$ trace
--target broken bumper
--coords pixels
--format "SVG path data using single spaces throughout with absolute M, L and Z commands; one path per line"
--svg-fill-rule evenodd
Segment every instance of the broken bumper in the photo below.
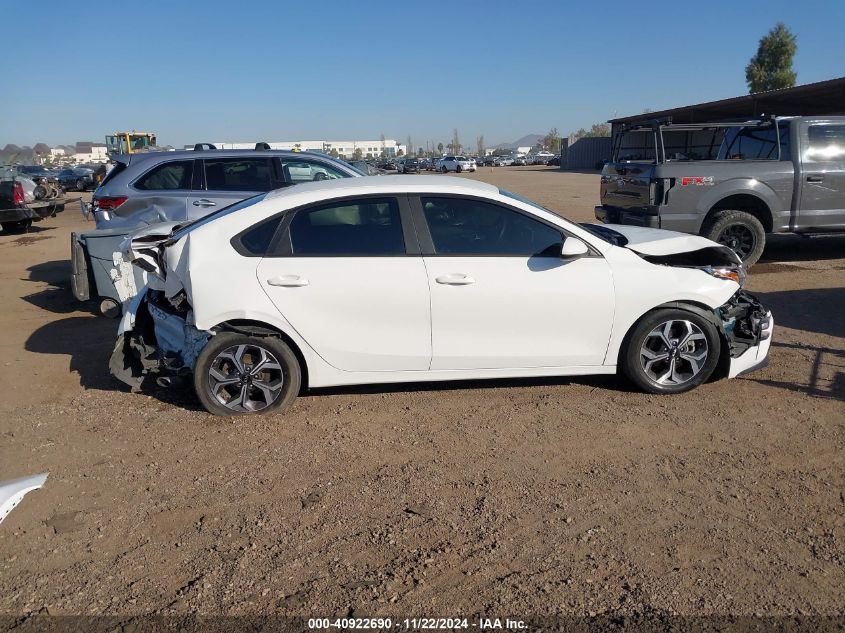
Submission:
M 60 209 L 58 204 L 54 203 L 34 203 L 28 206 L 16 208 L 0 209 L 0 224 L 28 220 L 39 221 L 56 214 Z
M 774 321 L 771 313 L 753 295 L 741 290 L 715 312 L 721 320 L 721 329 L 728 343 L 730 360 L 727 370 L 727 377 L 732 378 L 760 369 L 768 365 L 768 356 L 774 329 Z

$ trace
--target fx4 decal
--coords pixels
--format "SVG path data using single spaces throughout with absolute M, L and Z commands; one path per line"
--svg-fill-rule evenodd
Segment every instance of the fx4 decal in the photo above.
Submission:
M 705 177 L 682 177 L 681 182 L 682 186 L 694 185 L 701 186 L 711 186 L 715 184 L 713 176 L 707 176 Z

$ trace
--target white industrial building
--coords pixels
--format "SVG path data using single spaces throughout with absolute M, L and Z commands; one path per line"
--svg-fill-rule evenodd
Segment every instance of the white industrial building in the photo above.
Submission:
M 389 158 L 407 154 L 407 147 L 394 139 L 377 140 L 346 140 L 342 141 L 326 140 L 280 141 L 267 143 L 271 149 L 308 151 L 332 154 L 332 150 L 336 151 L 339 158 L 352 159 L 359 148 L 362 158 L 376 158 L 381 156 L 383 151 Z M 219 149 L 251 149 L 255 147 L 256 142 L 246 143 L 217 142 L 213 144 Z M 186 145 L 184 149 L 192 149 L 194 145 Z

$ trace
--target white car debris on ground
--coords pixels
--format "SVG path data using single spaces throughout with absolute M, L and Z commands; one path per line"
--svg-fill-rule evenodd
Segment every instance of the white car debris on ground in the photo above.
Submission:
M 48 473 L 41 474 L 0 482 L 0 524 L 6 518 L 13 509 L 17 506 L 27 493 L 42 488 L 47 479 Z

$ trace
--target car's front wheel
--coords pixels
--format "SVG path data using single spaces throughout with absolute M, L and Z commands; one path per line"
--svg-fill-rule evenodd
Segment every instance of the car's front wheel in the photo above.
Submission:
M 636 385 L 645 391 L 658 394 L 685 392 L 705 382 L 717 366 L 721 350 L 721 340 L 713 323 L 698 314 L 679 309 L 661 309 L 647 315 L 638 322 L 629 335 L 621 355 L 621 367 L 624 374 Z
M 260 414 L 283 411 L 289 408 L 298 394 L 301 383 L 301 370 L 295 354 L 280 338 L 273 336 L 252 336 L 223 332 L 212 337 L 199 356 L 194 371 L 194 387 L 199 399 L 206 410 L 216 415 Z

